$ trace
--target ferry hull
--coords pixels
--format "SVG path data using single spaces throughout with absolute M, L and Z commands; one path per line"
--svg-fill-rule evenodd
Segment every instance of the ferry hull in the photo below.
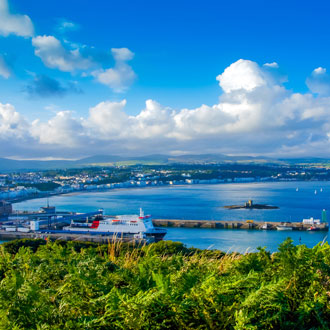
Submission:
M 134 236 L 137 233 L 132 233 L 114 232 L 106 231 L 108 232 L 98 231 L 89 231 L 69 230 L 51 230 L 45 229 L 43 230 L 38 230 L 38 232 L 43 233 L 61 234 L 61 233 L 65 234 L 69 234 L 90 235 L 110 236 L 109 237 L 115 236 L 119 238 L 122 237 Z M 167 232 L 164 230 L 159 230 L 150 233 L 146 233 L 144 234 L 148 237 L 154 237 L 155 241 L 159 241 L 163 239 Z
M 163 239 L 167 232 L 166 230 L 161 229 L 159 230 L 158 230 L 152 233 L 146 233 L 144 234 L 148 237 L 154 237 L 154 238 L 156 242 L 159 241 L 163 240 Z

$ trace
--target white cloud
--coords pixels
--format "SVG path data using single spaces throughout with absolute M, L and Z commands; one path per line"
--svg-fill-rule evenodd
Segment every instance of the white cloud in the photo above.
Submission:
M 277 62 L 273 62 L 271 63 L 267 63 L 263 64 L 264 67 L 275 68 L 279 68 L 279 66 Z
M 102 102 L 90 109 L 90 113 L 86 126 L 95 131 L 100 138 L 104 138 L 106 139 L 110 137 L 116 139 L 120 138 L 124 131 L 125 131 L 125 127 L 128 123 L 128 116 L 125 114 L 124 109 L 126 104 L 126 100 L 119 102 L 109 102 L 111 101 Z
M 132 52 L 127 48 L 112 48 L 111 51 L 115 60 L 118 61 L 128 61 L 133 59 L 134 57 L 134 53 Z
M 10 70 L 3 57 L 0 54 L 0 76 L 1 76 L 6 79 L 8 79 L 9 78 L 11 74 Z
M 84 70 L 89 68 L 93 65 L 93 61 L 89 58 L 86 58 L 81 55 L 79 48 L 71 49 L 67 49 L 62 45 L 60 41 L 53 36 L 38 36 L 32 39 L 32 44 L 35 48 L 35 55 L 41 58 L 41 59 L 46 66 L 51 68 L 55 68 L 65 72 L 72 72 L 78 70 Z
M 71 21 L 65 20 L 66 19 L 61 19 L 58 24 L 56 28 L 57 31 L 61 33 L 65 33 L 67 31 L 75 31 L 80 29 L 80 25 Z
M 8 104 L 0 104 L 0 137 L 2 140 L 13 139 L 18 139 L 23 138 L 28 134 L 29 128 L 29 124 L 23 117 L 23 116 L 18 113 L 12 105 Z
M 38 120 L 33 121 L 30 132 L 31 132 L 31 136 L 37 139 L 39 143 L 44 144 L 54 144 L 71 148 L 79 147 L 81 142 L 83 142 L 79 139 L 83 136 L 82 128 L 83 130 L 82 123 L 81 119 L 76 119 L 72 116 L 72 112 L 68 111 L 59 111 L 56 115 L 47 122 L 43 123 Z
M 326 68 L 319 67 L 315 69 L 314 69 L 311 75 L 306 79 L 306 83 L 311 92 L 321 95 L 326 95 L 330 96 L 330 77 L 326 72 Z
M 243 90 L 250 91 L 256 88 L 267 84 L 263 73 L 259 66 L 254 62 L 247 60 L 243 60 L 241 59 L 236 62 L 232 64 L 220 75 L 216 78 L 219 82 L 220 87 L 224 90 L 225 93 L 229 93 L 233 91 L 242 89 Z
M 313 70 L 313 74 L 325 74 L 326 73 L 326 69 L 321 67 L 319 67 Z
M 33 36 L 34 32 L 34 28 L 31 19 L 26 15 L 11 14 L 9 11 L 8 2 L 7 0 L 0 0 L 0 35 L 5 36 L 5 37 L 11 34 L 24 37 L 29 37 Z
M 84 118 L 77 118 L 72 111 L 60 111 L 52 118 L 45 122 L 37 120 L 29 124 L 10 104 L 3 107 L 4 118 L 0 117 L 0 142 L 5 139 L 12 141 L 18 141 L 13 149 L 25 146 L 29 150 L 22 151 L 22 155 L 31 157 L 35 153 L 43 152 L 43 156 L 62 157 L 72 157 L 90 154 L 127 154 L 168 153 L 180 151 L 198 153 L 220 152 L 234 154 L 257 154 L 279 156 L 327 156 L 330 145 L 330 97 L 321 95 L 293 93 L 270 75 L 267 69 L 251 61 L 239 60 L 225 69 L 218 79 L 223 92 L 218 103 L 212 106 L 204 105 L 194 109 L 173 109 L 165 107 L 153 100 L 147 100 L 144 108 L 137 115 L 127 115 L 126 110 L 126 100 L 119 102 L 101 102 L 89 110 L 89 115 Z M 20 142 L 22 138 L 28 141 L 28 145 Z
M 105 70 L 98 70 L 93 72 L 92 74 L 97 80 L 99 82 L 111 88 L 116 92 L 120 93 L 126 91 L 135 79 L 136 75 L 133 70 L 129 65 L 125 64 L 120 64 L 122 65 L 116 67 Z
M 64 21 L 63 23 L 62 21 L 61 27 L 65 29 L 75 29 L 76 27 L 76 25 L 72 22 Z
M 47 67 L 57 69 L 66 72 L 73 72 L 91 69 L 94 67 L 100 67 L 103 61 L 107 61 L 108 54 L 98 53 L 92 48 L 85 46 L 76 45 L 67 41 L 65 42 L 66 48 L 58 39 L 53 36 L 44 36 L 33 37 L 32 44 L 35 49 L 35 55 L 41 58 L 42 61 Z M 133 58 L 135 54 L 126 48 L 111 48 L 112 57 L 116 60 L 113 68 L 103 69 L 98 69 L 91 72 L 81 72 L 82 77 L 92 76 L 100 83 L 105 85 L 119 93 L 126 91 L 136 78 L 136 75 L 131 66 L 126 63 Z
M 114 67 L 106 70 L 102 69 L 92 72 L 92 76 L 94 76 L 97 81 L 111 88 L 116 92 L 122 92 L 126 91 L 136 78 L 136 75 L 131 66 L 126 63 L 126 62 L 134 58 L 134 53 L 126 48 L 112 48 L 112 54 L 116 62 Z

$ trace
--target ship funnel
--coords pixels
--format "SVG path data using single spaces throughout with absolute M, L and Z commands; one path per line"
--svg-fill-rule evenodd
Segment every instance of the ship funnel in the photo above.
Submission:
M 140 208 L 140 217 L 144 217 L 144 210 L 143 212 L 142 208 Z

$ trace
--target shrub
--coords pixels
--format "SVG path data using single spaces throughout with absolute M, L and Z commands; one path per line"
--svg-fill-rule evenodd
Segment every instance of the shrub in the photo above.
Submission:
M 102 245 L 85 242 L 47 242 L 43 240 L 18 240 L 3 244 L 0 248 L 0 329 L 199 329 L 303 329 L 330 329 L 330 247 L 327 243 L 310 249 L 303 245 L 295 246 L 288 240 L 282 243 L 277 253 L 271 254 L 264 249 L 243 255 L 237 254 L 225 254 L 220 251 L 204 251 L 186 248 L 182 243 L 164 241 L 141 247 L 119 242 Z

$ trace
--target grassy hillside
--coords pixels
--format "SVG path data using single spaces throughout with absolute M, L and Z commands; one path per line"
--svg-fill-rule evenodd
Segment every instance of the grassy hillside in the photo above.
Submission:
M 77 160 L 17 160 L 2 158 L 0 158 L 0 171 L 6 172 L 19 171 L 42 170 L 72 168 L 82 168 L 92 166 L 127 166 L 139 164 L 144 165 L 184 164 L 213 164 L 236 163 L 259 164 L 284 164 L 285 162 L 274 159 L 249 157 L 247 156 L 228 156 L 220 154 L 212 155 L 205 155 L 185 155 L 179 156 L 157 155 L 153 155 L 134 157 L 126 156 L 128 157 L 111 155 L 108 156 L 104 155 L 93 156 Z
M 34 241 L 14 241 L 0 246 L 0 329 L 189 329 L 329 329 L 330 313 L 330 247 L 327 243 L 310 249 L 303 246 L 294 246 L 290 240 L 283 242 L 278 253 L 271 254 L 261 248 L 259 252 L 244 255 L 223 253 L 219 251 L 203 251 L 185 248 L 181 243 L 163 242 L 140 248 L 118 244 L 99 246 L 91 243 L 65 242 L 54 243 L 38 240 Z

